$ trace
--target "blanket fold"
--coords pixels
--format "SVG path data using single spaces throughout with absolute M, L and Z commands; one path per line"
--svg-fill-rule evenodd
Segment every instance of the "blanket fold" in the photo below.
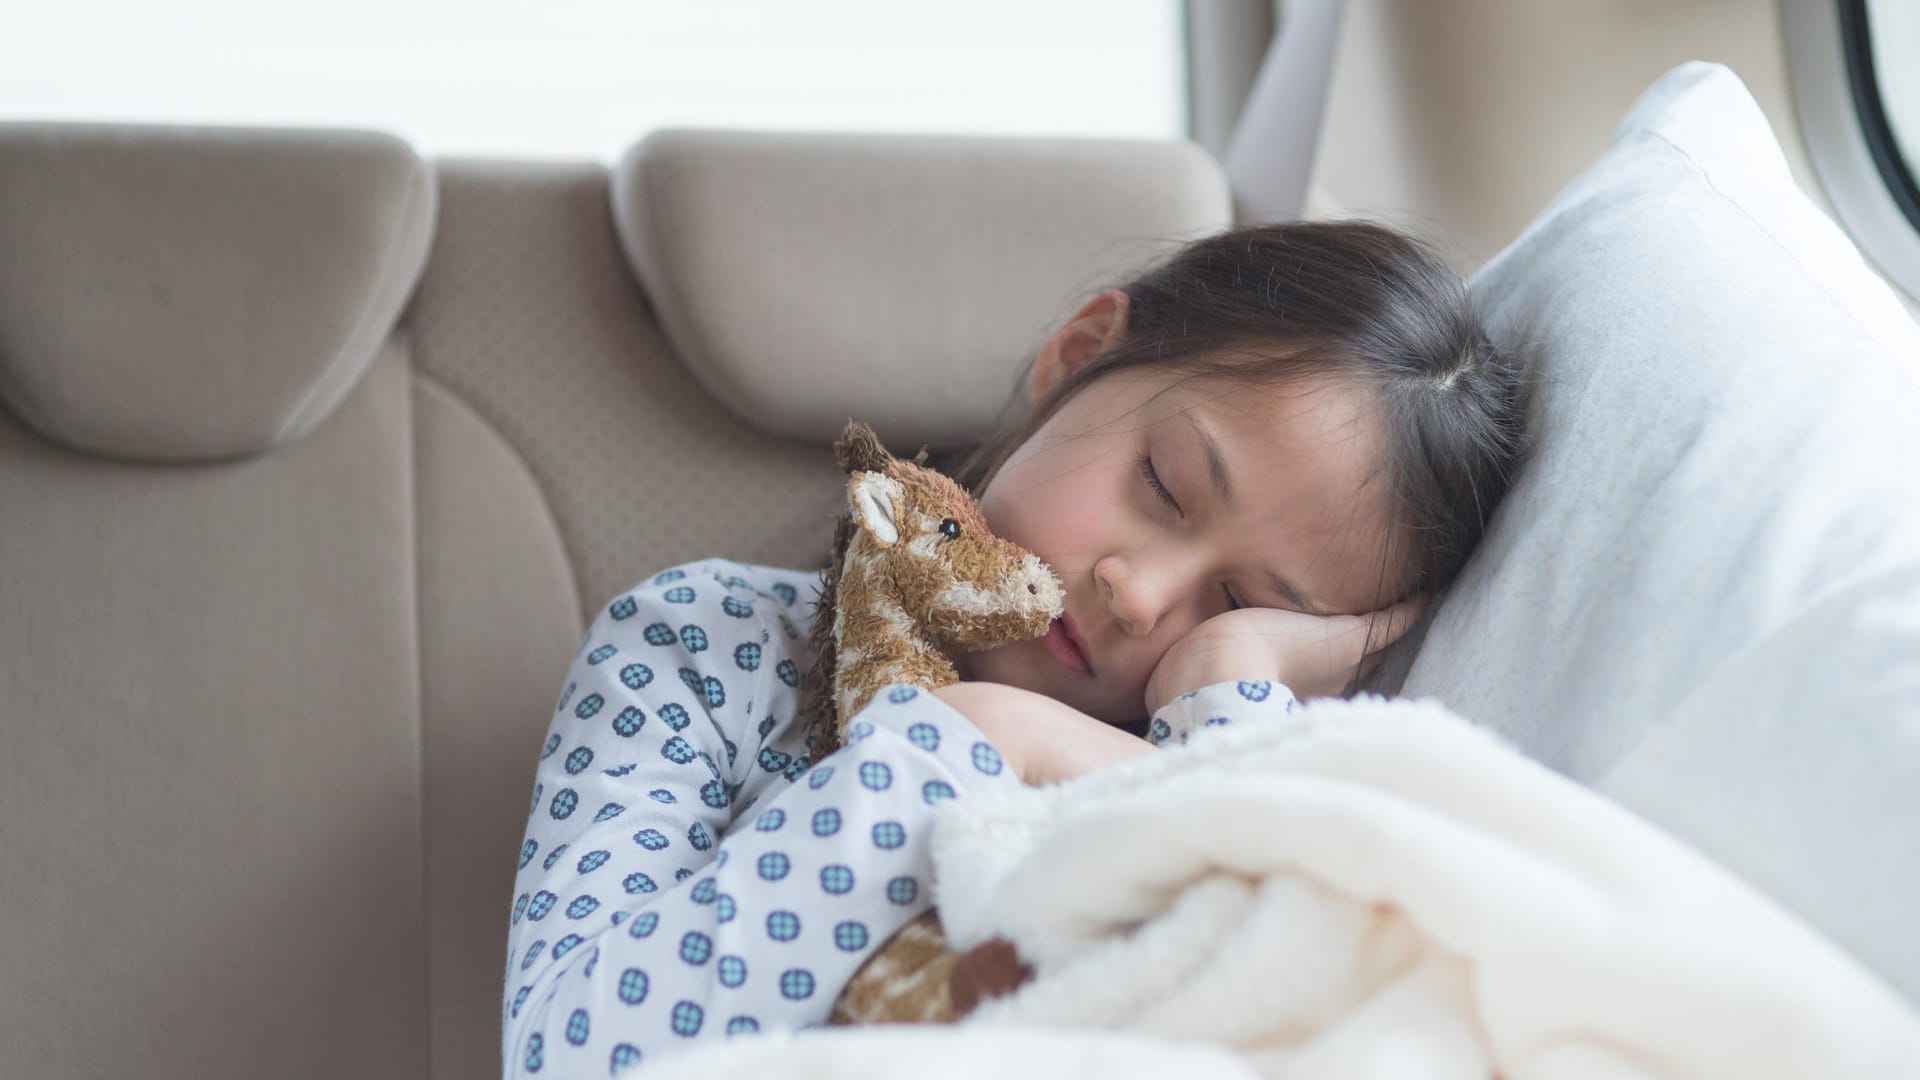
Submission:
M 955 949 L 998 936 L 1012 941 L 1037 977 L 1012 995 L 985 1003 L 964 1024 L 981 1032 L 1011 1025 L 1106 1029 L 1228 1046 L 1266 1077 L 1549 1080 L 1920 1076 L 1920 1014 L 1866 969 L 1758 892 L 1632 814 L 1550 771 L 1432 701 L 1316 700 L 1284 722 L 1209 728 L 1181 746 L 1056 787 L 1012 790 L 940 808 L 933 839 L 937 906 Z

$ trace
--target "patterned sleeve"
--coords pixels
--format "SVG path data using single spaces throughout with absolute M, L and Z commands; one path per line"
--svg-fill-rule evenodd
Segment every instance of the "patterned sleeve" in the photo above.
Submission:
M 840 990 L 871 952 L 931 904 L 929 826 L 935 802 L 1018 780 L 971 722 L 933 695 L 903 685 L 883 689 L 849 726 L 847 746 L 815 764 L 796 725 L 800 630 L 787 615 L 802 577 L 771 581 L 768 569 L 712 560 L 667 572 L 617 600 L 596 620 L 572 669 L 542 753 L 512 907 L 503 1009 L 503 1058 L 507 1077 L 604 1075 L 714 1039 L 771 1027 L 803 1027 L 825 1021 Z
M 1193 730 L 1205 726 L 1252 722 L 1264 717 L 1288 715 L 1294 709 L 1295 697 L 1285 684 L 1265 680 L 1215 683 L 1183 694 L 1164 705 L 1154 713 L 1147 734 L 1148 741 L 1156 745 L 1185 744 Z

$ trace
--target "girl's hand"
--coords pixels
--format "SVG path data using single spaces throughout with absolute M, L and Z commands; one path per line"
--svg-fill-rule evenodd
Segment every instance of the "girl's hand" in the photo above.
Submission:
M 1007 685 L 988 682 L 960 682 L 934 690 L 933 694 L 966 716 L 981 731 L 1023 783 L 1033 786 L 1064 782 L 1116 762 L 1154 752 L 1155 746 L 1045 695 Z
M 1268 679 L 1285 684 L 1298 698 L 1339 694 L 1359 664 L 1363 673 L 1379 663 L 1381 651 L 1398 639 L 1418 618 L 1425 600 L 1417 598 L 1363 615 L 1321 616 L 1274 608 L 1239 608 L 1208 619 L 1178 641 L 1164 655 L 1147 682 L 1145 703 L 1149 716 L 1180 694 L 1222 681 Z

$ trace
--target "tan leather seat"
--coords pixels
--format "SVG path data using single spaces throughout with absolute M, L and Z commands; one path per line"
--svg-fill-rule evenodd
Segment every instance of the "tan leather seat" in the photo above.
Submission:
M 840 489 L 826 444 L 848 415 L 869 419 L 896 448 L 955 445 L 985 429 L 1050 324 L 1165 245 L 1228 224 L 1226 185 L 1212 162 L 1188 144 L 691 133 L 656 134 L 617 166 L 422 160 L 401 142 L 375 133 L 0 124 L 0 762 L 1 1039 L 5 1075 L 168 1077 L 496 1077 L 509 888 L 546 714 L 592 608 L 653 569 L 704 555 L 817 566 Z

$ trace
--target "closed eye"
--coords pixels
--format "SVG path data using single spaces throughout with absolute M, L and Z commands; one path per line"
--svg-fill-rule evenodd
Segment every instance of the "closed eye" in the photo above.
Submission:
M 1141 475 L 1158 498 L 1176 512 L 1184 516 L 1177 502 L 1159 478 L 1149 455 L 1144 453 L 1138 456 L 1137 462 Z M 1234 597 L 1230 589 L 1222 586 L 1230 607 L 1236 610 L 1245 606 Z

